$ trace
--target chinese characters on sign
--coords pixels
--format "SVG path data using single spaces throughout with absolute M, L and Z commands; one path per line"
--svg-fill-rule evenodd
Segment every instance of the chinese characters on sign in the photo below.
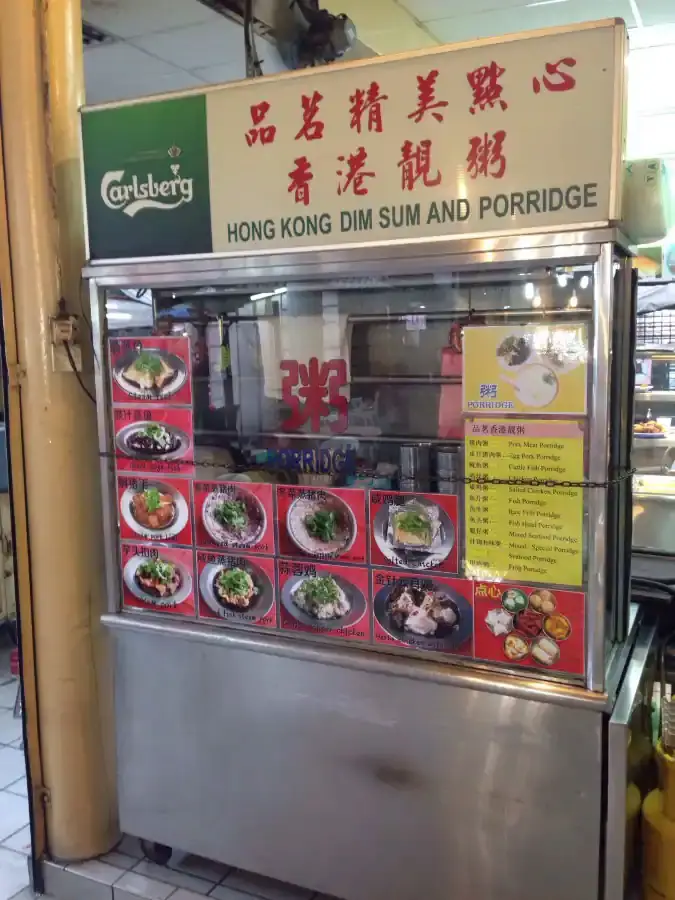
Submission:
M 320 363 L 316 357 L 311 357 L 306 365 L 295 360 L 283 360 L 279 366 L 284 374 L 282 381 L 282 398 L 292 413 L 282 424 L 284 431 L 297 431 L 309 424 L 310 430 L 316 433 L 320 432 L 323 420 L 331 416 L 330 428 L 333 433 L 344 433 L 347 429 L 348 400 L 341 392 L 342 387 L 347 386 L 347 365 L 345 360 L 340 358 L 330 360 Z
M 485 132 L 470 137 L 466 162 L 466 172 L 473 180 L 479 177 L 501 179 L 506 172 L 507 162 L 505 151 L 506 130 L 499 129 L 491 133 Z M 466 73 L 470 96 L 469 110 L 472 115 L 492 109 L 506 111 L 510 105 L 502 96 L 504 89 L 501 80 L 507 70 L 494 59 Z M 438 186 L 442 180 L 442 171 L 431 166 L 432 142 L 428 137 L 417 143 L 407 137 L 400 149 L 401 189 L 412 191 L 417 183 L 427 187 Z M 382 92 L 379 82 L 372 81 L 367 88 L 357 87 L 349 97 L 349 127 L 357 133 L 384 133 L 383 106 L 390 96 Z M 377 177 L 376 172 L 368 168 L 368 152 L 364 146 L 358 146 L 351 151 L 337 156 L 337 195 L 351 191 L 356 196 L 368 195 L 367 180 Z M 407 117 L 412 124 L 418 125 L 431 120 L 444 125 L 449 101 L 437 97 L 439 71 L 433 68 L 425 75 L 417 74 L 417 104 Z M 532 76 L 532 91 L 538 95 L 542 90 L 555 93 L 570 91 L 576 87 L 576 81 L 567 70 L 576 66 L 576 58 L 567 56 L 555 62 L 546 62 L 543 76 Z M 294 140 L 316 141 L 323 139 L 327 124 L 320 118 L 320 105 L 325 97 L 316 89 L 312 95 L 301 95 L 301 124 Z M 245 133 L 246 144 L 250 147 L 274 144 L 278 126 L 267 122 L 272 106 L 267 100 L 250 106 L 251 127 Z M 312 161 L 304 155 L 294 159 L 294 167 L 289 173 L 288 192 L 297 204 L 310 205 L 309 183 L 314 177 Z

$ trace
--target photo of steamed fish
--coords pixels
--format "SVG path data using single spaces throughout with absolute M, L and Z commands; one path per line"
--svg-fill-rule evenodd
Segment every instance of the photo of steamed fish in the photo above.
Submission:
M 160 349 L 143 347 L 126 354 L 117 361 L 113 369 L 113 376 L 117 384 L 128 396 L 139 399 L 164 399 L 173 395 L 180 389 L 187 379 L 187 370 L 184 361 L 177 356 Z

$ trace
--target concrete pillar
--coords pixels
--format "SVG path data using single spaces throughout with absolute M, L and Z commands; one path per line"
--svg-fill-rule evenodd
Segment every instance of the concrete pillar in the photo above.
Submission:
M 78 107 L 83 98 L 80 0 L 2 0 L 0 7 L 0 96 L 11 271 L 11 299 L 15 324 L 17 363 L 22 370 L 19 389 L 30 559 L 30 592 L 20 592 L 21 615 L 31 619 L 35 649 L 35 672 L 42 780 L 48 799 L 45 809 L 48 851 L 56 860 L 78 860 L 108 851 L 117 838 L 111 700 L 111 678 L 105 638 L 98 623 L 104 603 L 95 409 L 72 373 L 54 371 L 49 321 L 64 296 L 69 313 L 83 313 L 79 273 L 84 260 L 83 216 L 79 168 Z

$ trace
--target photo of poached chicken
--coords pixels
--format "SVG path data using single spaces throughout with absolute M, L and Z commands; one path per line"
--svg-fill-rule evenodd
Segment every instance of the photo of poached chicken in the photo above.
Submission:
M 131 486 L 126 488 L 122 494 L 120 502 L 120 513 L 125 524 L 138 535 L 153 540 L 170 540 L 177 537 L 189 523 L 189 511 L 187 501 L 180 491 L 163 481 L 140 481 L 137 488 L 133 481 Z
M 459 648 L 470 640 L 473 630 L 473 610 L 470 602 L 457 591 L 435 580 L 429 580 L 429 587 L 420 587 L 410 580 L 402 579 L 394 585 L 381 588 L 376 594 L 374 611 L 377 620 L 388 633 L 399 641 L 427 650 L 446 651 Z
M 202 509 L 202 519 L 205 528 L 212 540 L 219 545 L 244 547 L 256 544 L 265 532 L 267 524 L 267 516 L 263 505 L 254 494 L 241 487 L 237 487 L 228 495 L 215 490 L 206 496 Z
M 356 536 L 356 523 L 353 513 L 347 504 L 336 495 L 325 491 L 317 491 L 308 496 L 301 496 L 296 498 L 288 509 L 287 518 L 287 528 L 289 536 L 298 549 L 309 555 L 319 557 L 336 557 L 350 549 L 354 543 Z
M 333 576 L 321 576 L 317 577 L 309 577 L 300 582 L 293 594 L 293 601 L 299 608 L 313 618 L 323 620 L 337 619 L 347 615 L 351 609 L 351 604 L 347 596 Z
M 199 586 L 202 599 L 212 613 L 236 624 L 252 624 L 270 613 L 274 605 L 274 586 L 267 573 L 250 558 L 237 558 L 228 559 L 228 565 L 209 563 L 202 568 L 199 579 Z
M 161 555 L 150 559 L 144 556 L 134 555 L 127 562 L 124 568 L 123 577 L 125 586 L 134 597 L 144 603 L 160 607 L 175 607 L 185 602 L 192 592 L 192 576 L 185 566 Z
M 354 626 L 365 615 L 367 607 L 366 599 L 359 589 L 345 576 L 333 570 L 329 575 L 320 569 L 316 576 L 293 576 L 283 583 L 281 590 L 281 601 L 285 612 L 298 622 L 313 629 L 325 631 L 336 631 Z
M 401 504 L 381 505 L 375 515 L 372 527 L 375 540 L 380 551 L 391 563 L 404 568 L 427 569 L 440 565 L 449 555 L 455 543 L 455 530 L 452 520 L 443 508 L 423 496 L 411 496 Z
M 154 348 L 145 348 L 125 354 L 113 367 L 113 377 L 124 392 L 132 398 L 164 399 L 177 392 L 187 379 L 187 370 L 184 361 L 173 354 Z

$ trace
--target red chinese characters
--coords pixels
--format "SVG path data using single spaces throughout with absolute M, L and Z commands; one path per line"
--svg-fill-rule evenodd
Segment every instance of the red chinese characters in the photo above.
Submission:
M 498 130 L 491 137 L 488 133 L 470 138 L 470 149 L 467 158 L 467 171 L 471 178 L 475 179 L 480 175 L 485 177 L 502 178 L 505 173 L 507 164 L 503 151 L 503 146 L 506 135 L 505 130 Z
M 381 133 L 383 129 L 382 120 L 382 102 L 388 100 L 388 95 L 381 94 L 379 84 L 373 80 L 367 90 L 357 89 L 350 97 L 350 113 L 351 117 L 350 128 L 355 129 L 360 135 L 364 126 L 363 119 L 367 112 L 367 118 L 366 128 L 370 132 Z
M 436 100 L 436 82 L 439 74 L 438 70 L 431 70 L 427 76 L 417 76 L 418 102 L 416 109 L 407 117 L 416 123 L 422 122 L 427 113 L 431 113 L 432 117 L 440 123 L 444 120 L 442 113 L 437 111 L 448 106 L 448 101 Z
M 501 76 L 505 73 L 505 69 L 499 66 L 494 60 L 488 65 L 481 66 L 468 73 L 466 77 L 473 94 L 472 105 L 468 108 L 472 115 L 476 113 L 476 109 L 483 110 L 487 107 L 492 108 L 497 104 L 505 111 L 509 105 L 501 98 L 503 88 L 500 82 Z
M 368 194 L 368 189 L 364 179 L 375 177 L 375 173 L 366 169 L 367 155 L 365 148 L 361 145 L 355 153 L 348 156 L 339 156 L 338 161 L 346 165 L 336 171 L 340 179 L 338 186 L 338 195 L 345 193 L 351 189 L 356 196 L 363 196 Z
M 288 189 L 288 192 L 294 194 L 295 204 L 300 203 L 305 205 L 309 205 L 310 199 L 310 183 L 314 177 L 314 175 L 311 170 L 311 164 L 305 155 L 294 160 L 295 168 L 288 173 L 290 181 Z
M 533 89 L 534 93 L 539 94 L 543 87 L 545 90 L 553 92 L 565 92 L 573 89 L 576 84 L 576 79 L 565 69 L 574 68 L 576 65 L 576 59 L 569 57 L 564 57 L 556 62 L 545 64 L 545 74 L 540 81 L 539 77 L 534 77 L 532 81 Z
M 416 145 L 406 139 L 401 149 L 401 159 L 398 164 L 401 170 L 402 189 L 412 191 L 419 180 L 425 187 L 433 187 L 441 183 L 441 174 L 438 169 L 433 176 L 431 169 L 431 141 L 427 139 Z
M 309 141 L 322 139 L 325 127 L 325 123 L 317 118 L 319 111 L 319 104 L 324 99 L 322 94 L 318 91 L 314 91 L 311 97 L 302 94 L 303 125 L 295 136 L 295 141 L 304 138 Z
M 275 125 L 269 124 L 265 124 L 266 117 L 270 110 L 270 103 L 263 101 L 257 104 L 251 105 L 250 110 L 251 118 L 253 127 L 247 132 L 245 136 L 249 148 L 258 142 L 263 145 L 270 144 L 274 142 L 277 130 Z
M 306 365 L 295 360 L 283 360 L 279 366 L 284 374 L 282 380 L 282 398 L 291 410 L 291 415 L 282 424 L 282 428 L 287 431 L 297 431 L 309 421 L 313 432 L 319 432 L 323 419 L 336 412 L 338 417 L 330 423 L 330 430 L 334 433 L 344 433 L 347 429 L 348 399 L 341 394 L 341 388 L 347 384 L 347 362 L 341 358 L 331 359 L 320 364 L 316 357 L 311 357 Z

